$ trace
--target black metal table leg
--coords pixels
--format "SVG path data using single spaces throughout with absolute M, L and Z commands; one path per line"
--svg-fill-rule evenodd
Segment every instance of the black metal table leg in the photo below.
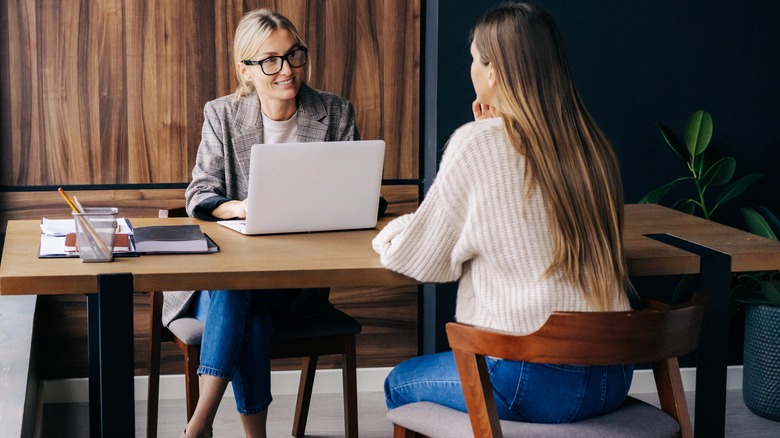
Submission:
M 99 274 L 98 279 L 98 294 L 88 296 L 89 337 L 90 437 L 135 437 L 135 430 L 133 370 L 134 366 L 133 343 L 133 324 L 132 309 L 133 279 L 132 274 Z
M 89 391 L 89 437 L 100 437 L 100 382 L 99 345 L 98 294 L 87 294 L 88 322 L 88 365 L 89 371 L 88 375 Z
M 447 284 L 427 284 L 422 286 L 422 293 L 418 300 L 418 315 L 420 323 L 418 331 L 419 341 L 418 349 L 421 354 L 431 354 L 450 350 L 445 329 L 446 323 L 454 320 L 457 291 L 457 283 L 449 283 Z
M 710 299 L 705 315 L 697 352 L 697 361 L 694 430 L 695 437 L 723 437 L 725 433 L 725 422 L 728 352 L 728 341 L 729 300 L 731 276 L 731 259 L 729 255 L 674 236 L 662 234 L 655 234 L 646 236 L 700 256 L 700 290 L 708 295 Z

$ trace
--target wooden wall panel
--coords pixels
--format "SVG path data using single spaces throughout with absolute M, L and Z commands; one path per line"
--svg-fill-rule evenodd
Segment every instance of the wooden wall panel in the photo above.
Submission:
M 214 49 L 215 24 L 213 15 L 208 13 L 212 2 L 181 0 L 158 0 L 154 1 L 131 1 L 126 3 L 125 28 L 127 87 L 129 170 L 128 178 L 120 182 L 155 182 L 188 181 L 200 139 L 200 129 L 203 121 L 202 110 L 204 103 L 217 95 L 215 76 L 217 64 Z
M 294 21 L 312 49 L 312 86 L 343 95 L 354 103 L 362 136 L 367 139 L 383 138 L 387 143 L 385 179 L 411 179 L 419 177 L 420 0 L 328 0 L 324 1 L 158 0 L 2 0 L 0 16 L 0 51 L 8 61 L 1 64 L 3 83 L 0 98 L 0 125 L 5 133 L 0 138 L 0 185 L 7 186 L 188 182 L 203 125 L 202 108 L 206 101 L 231 92 L 237 84 L 230 51 L 236 24 L 245 11 L 259 6 L 276 8 Z

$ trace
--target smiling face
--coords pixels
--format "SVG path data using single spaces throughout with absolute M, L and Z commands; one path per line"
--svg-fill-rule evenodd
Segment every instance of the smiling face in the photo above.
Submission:
M 267 116 L 275 120 L 286 120 L 295 113 L 296 105 L 295 99 L 300 88 L 303 71 L 303 67 L 292 68 L 288 62 L 284 60 L 282 68 L 278 73 L 271 75 L 266 75 L 262 70 L 260 65 L 247 66 L 238 61 L 239 72 L 245 80 L 253 84 L 259 97 L 263 111 Z M 299 46 L 292 34 L 287 29 L 275 29 L 268 37 L 251 60 L 260 60 L 273 56 L 283 56 Z

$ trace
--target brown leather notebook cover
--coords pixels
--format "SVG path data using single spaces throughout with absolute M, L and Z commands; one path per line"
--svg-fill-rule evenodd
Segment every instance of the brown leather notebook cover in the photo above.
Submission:
M 130 251 L 129 234 L 120 233 L 115 234 L 114 252 L 126 252 Z M 78 251 L 77 238 L 76 233 L 68 233 L 65 238 L 65 250 L 69 252 L 74 252 Z

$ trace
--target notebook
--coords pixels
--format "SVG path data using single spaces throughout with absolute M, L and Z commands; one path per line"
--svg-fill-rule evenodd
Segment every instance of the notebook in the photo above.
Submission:
M 251 152 L 246 219 L 217 221 L 222 225 L 248 235 L 327 231 L 371 228 L 376 227 L 383 167 L 385 143 L 381 140 L 362 141 L 262 144 L 254 145 Z

